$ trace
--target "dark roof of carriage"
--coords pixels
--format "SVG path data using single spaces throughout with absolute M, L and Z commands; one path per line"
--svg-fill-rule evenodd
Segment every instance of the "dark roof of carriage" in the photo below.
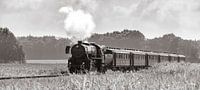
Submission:
M 106 47 L 106 49 L 111 51 L 115 53 L 130 53 L 139 54 L 146 55 L 144 54 L 153 55 L 168 56 L 179 57 L 177 56 L 182 57 L 186 57 L 183 55 L 172 53 L 165 52 L 153 51 L 144 50 L 132 49 L 124 48 L 120 48 Z

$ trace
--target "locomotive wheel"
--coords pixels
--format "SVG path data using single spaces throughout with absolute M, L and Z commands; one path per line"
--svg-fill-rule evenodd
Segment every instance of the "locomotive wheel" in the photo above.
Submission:
M 85 62 L 85 70 L 90 71 L 90 66 L 91 68 L 90 63 L 90 62 L 91 61 L 87 60 Z
M 102 64 L 102 60 L 100 59 L 95 59 L 97 60 L 93 60 L 91 63 L 91 69 L 89 70 L 94 71 L 96 71 L 100 73 L 103 72 L 104 67 L 103 69 Z
M 87 63 L 85 62 L 83 62 L 80 69 L 80 73 L 81 73 L 85 74 L 89 72 L 89 68 Z
M 101 60 L 102 59 L 96 59 L 98 60 L 94 60 L 96 61 L 95 65 L 97 69 L 97 72 L 101 72 L 102 70 L 101 71 L 102 67 L 101 63 L 102 65 Z
M 107 67 L 106 66 L 102 66 L 100 72 L 105 74 L 106 70 L 107 72 Z
M 74 74 L 72 73 L 77 73 L 77 68 L 73 65 L 77 65 L 73 62 L 75 60 L 72 58 L 71 57 L 68 61 L 68 67 L 69 73 Z
M 69 70 L 69 71 L 71 74 L 76 72 L 75 68 L 74 67 L 70 67 Z
M 71 73 L 76 73 L 76 68 L 72 66 L 72 65 L 71 61 L 69 65 L 68 63 L 68 68 L 70 73 L 73 74 Z
M 91 68 L 90 66 L 90 71 L 96 71 L 97 70 L 96 65 L 96 61 L 95 60 L 91 60 L 90 64 Z

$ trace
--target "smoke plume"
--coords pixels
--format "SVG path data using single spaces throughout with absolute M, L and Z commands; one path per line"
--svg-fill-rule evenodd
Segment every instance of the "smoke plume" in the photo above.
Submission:
M 93 20 L 93 16 L 88 12 L 83 10 L 84 9 L 78 9 L 76 10 L 71 7 L 64 7 L 60 8 L 59 12 L 64 13 L 67 15 L 66 19 L 64 20 L 65 26 L 64 26 L 66 30 L 67 36 L 69 38 L 73 41 L 73 43 L 77 42 L 79 40 L 83 40 L 91 36 L 91 34 L 96 26 Z

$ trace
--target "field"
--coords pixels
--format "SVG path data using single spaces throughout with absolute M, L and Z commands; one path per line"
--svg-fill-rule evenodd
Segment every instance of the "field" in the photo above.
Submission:
M 8 80 L 0 80 L 0 90 L 199 90 L 200 88 L 200 64 L 190 63 L 177 63 L 173 62 L 175 63 L 161 63 L 154 66 L 148 69 L 144 69 L 136 72 L 128 72 L 124 73 L 120 72 L 115 72 L 109 71 L 105 73 L 107 74 L 99 74 L 93 73 L 82 75 L 73 75 L 58 77 L 51 78 L 29 79 L 24 79 L 16 80 L 18 79 Z M 42 75 L 55 74 L 59 74 L 60 71 L 66 71 L 66 65 L 62 64 L 49 64 L 51 65 L 43 64 L 32 64 L 26 65 L 2 64 L 4 65 L 0 65 L 0 69 L 1 77 L 11 76 Z
M 67 71 L 67 67 L 66 64 L 0 64 L 0 77 L 14 77 L 27 76 L 31 76 L 46 75 L 55 75 L 60 74 L 61 71 Z

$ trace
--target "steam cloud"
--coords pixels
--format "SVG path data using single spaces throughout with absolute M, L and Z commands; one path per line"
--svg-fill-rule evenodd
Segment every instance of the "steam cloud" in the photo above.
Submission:
M 93 16 L 88 12 L 85 11 L 81 9 L 75 10 L 71 7 L 63 7 L 61 8 L 60 8 L 59 12 L 67 14 L 67 16 L 64 22 L 65 23 L 65 27 L 67 35 L 67 37 L 71 39 L 73 43 L 77 42 L 79 40 L 83 40 L 91 36 L 91 34 L 96 26 L 93 20 Z

